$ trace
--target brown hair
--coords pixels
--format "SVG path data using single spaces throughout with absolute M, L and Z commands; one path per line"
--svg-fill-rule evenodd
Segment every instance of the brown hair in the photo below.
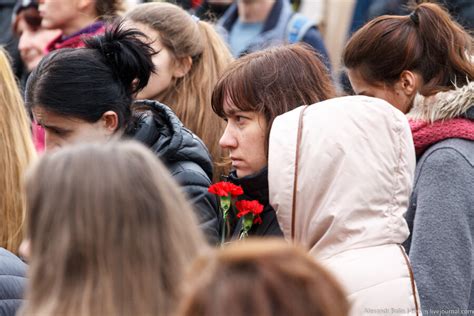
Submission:
M 365 25 L 352 36 L 347 44 L 343 53 L 343 60 L 346 67 L 350 69 L 357 69 L 365 80 L 373 85 L 379 82 L 392 84 L 400 78 L 401 73 L 405 70 L 416 71 L 423 77 L 424 85 L 420 92 L 424 95 L 431 95 L 437 92 L 452 89 L 474 79 L 474 67 L 471 59 L 473 55 L 472 44 L 472 37 L 457 23 L 450 16 L 448 12 L 438 5 L 433 3 L 423 3 L 416 6 L 412 14 L 407 16 L 399 16 L 387 15 L 376 18 Z
M 191 271 L 187 289 L 180 304 L 178 316 L 201 316 L 216 315 L 239 316 L 251 315 L 268 316 L 285 316 L 289 315 L 308 316 L 341 316 L 348 315 L 349 306 L 342 288 L 330 274 L 318 264 L 304 251 L 283 241 L 282 240 L 249 240 L 245 242 L 232 244 L 196 261 Z
M 195 20 L 187 12 L 175 5 L 168 3 L 148 3 L 137 6 L 124 17 L 136 23 L 141 23 L 152 28 L 159 33 L 159 38 L 165 48 L 169 51 L 176 61 L 186 57 L 191 57 L 193 62 L 190 71 L 183 77 L 175 79 L 169 87 L 157 96 L 158 100 L 170 106 L 184 124 L 188 128 L 201 138 L 208 148 L 214 160 L 219 161 L 228 154 L 217 144 L 224 130 L 224 123 L 213 112 L 211 108 L 211 97 L 212 91 L 219 77 L 233 59 L 231 54 L 225 43 L 208 22 Z M 228 172 L 227 168 L 214 167 L 214 180 L 218 180 L 220 175 Z
M 181 278 L 188 264 L 206 244 L 198 228 L 191 209 L 165 167 L 151 152 L 142 145 L 132 142 L 118 143 L 112 142 L 105 145 L 87 144 L 69 148 L 43 156 L 28 176 L 26 185 L 28 208 L 27 235 L 31 242 L 30 268 L 25 315 L 169 315 L 174 308 L 180 293 Z
M 19 32 L 18 27 L 20 20 L 25 20 L 25 21 L 29 28 L 30 28 L 35 31 L 37 31 L 41 26 L 41 21 L 42 19 L 39 12 L 37 7 L 33 6 L 30 6 L 21 10 L 19 13 L 14 16 L 12 27 L 13 32 L 18 36 L 20 35 Z
M 220 117 L 225 117 L 224 108 L 224 102 L 228 101 L 232 102 L 234 106 L 243 111 L 251 111 L 263 113 L 268 123 L 267 140 L 272 123 L 276 117 L 301 105 L 307 105 L 335 97 L 336 93 L 328 71 L 317 53 L 308 45 L 301 43 L 297 44 L 275 47 L 245 55 L 232 63 L 217 83 L 212 96 L 212 108 Z
M 29 119 L 27 113 L 6 53 L 0 46 L 0 167 L 1 172 L 0 179 L 0 246 L 16 253 L 23 238 L 22 229 L 25 211 L 25 201 L 22 188 L 22 178 L 25 171 L 31 161 L 37 156 L 33 145 L 30 128 Z

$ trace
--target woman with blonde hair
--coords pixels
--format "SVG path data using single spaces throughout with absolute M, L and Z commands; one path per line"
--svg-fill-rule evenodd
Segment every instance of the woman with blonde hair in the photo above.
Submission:
M 181 294 L 180 287 L 186 267 L 200 251 L 205 251 L 207 246 L 194 218 L 193 213 L 164 165 L 145 146 L 131 142 L 117 143 L 111 142 L 105 145 L 97 144 L 84 144 L 45 155 L 28 175 L 26 185 L 28 208 L 27 234 L 29 242 L 30 278 L 23 315 L 171 315 Z
M 2 175 L 0 178 L 0 216 L 1 220 L 0 229 L 0 246 L 5 248 L 12 252 L 17 253 L 20 244 L 22 239 L 22 226 L 24 219 L 25 203 L 21 187 L 21 179 L 25 170 L 29 164 L 35 157 L 35 152 L 31 137 L 29 121 L 23 101 L 9 63 L 9 60 L 4 50 L 0 48 L 0 105 L 1 109 L 0 122 L 0 168 Z
M 156 53 L 152 59 L 157 71 L 151 77 L 145 89 L 138 93 L 137 98 L 142 99 L 153 99 L 169 105 L 177 115 L 184 125 L 201 138 L 208 148 L 215 163 L 219 162 L 224 156 L 224 150 L 218 145 L 218 141 L 224 129 L 224 124 L 212 110 L 211 105 L 211 97 L 212 91 L 218 79 L 228 65 L 232 60 L 232 56 L 225 43 L 220 37 L 212 25 L 193 16 L 177 6 L 169 3 L 150 3 L 139 5 L 125 15 L 130 25 L 146 34 Z M 214 181 L 219 180 L 221 175 L 227 174 L 227 169 L 214 163 Z
M 280 240 L 254 240 L 233 244 L 198 259 L 191 270 L 188 286 L 180 304 L 179 316 L 211 316 L 216 315 L 239 316 L 253 315 L 266 316 L 284 316 L 288 315 L 309 316 L 344 316 L 348 315 L 349 306 L 342 289 L 333 276 L 323 268 L 301 249 Z
M 35 157 L 35 152 L 30 133 L 27 114 L 11 68 L 6 52 L 0 47 L 0 168 L 1 172 L 0 181 L 0 244 L 0 272 L 2 278 L 0 285 L 0 310 L 3 315 L 14 315 L 21 303 L 26 265 L 12 253 L 17 253 L 21 241 L 23 237 L 22 230 L 25 211 L 25 201 L 22 188 L 22 177 L 26 168 Z

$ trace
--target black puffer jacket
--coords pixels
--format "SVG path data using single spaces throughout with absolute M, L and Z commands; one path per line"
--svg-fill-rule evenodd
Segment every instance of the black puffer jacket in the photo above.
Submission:
M 220 236 L 221 218 L 216 197 L 207 191 L 212 179 L 212 162 L 208 150 L 200 139 L 190 131 L 184 127 L 182 123 L 169 107 L 156 101 L 146 100 L 135 101 L 133 108 L 135 121 L 127 128 L 126 135 L 147 145 L 165 164 L 174 178 L 182 187 L 187 197 L 193 205 L 201 227 L 210 243 L 217 244 Z
M 23 299 L 23 292 L 26 282 L 25 274 L 27 265 L 17 257 L 6 249 L 0 248 L 0 315 L 5 316 L 14 315 L 22 303 Z
M 249 236 L 283 237 L 283 234 L 277 220 L 276 213 L 269 203 L 268 173 L 268 169 L 266 167 L 255 174 L 240 178 L 238 178 L 235 171 L 231 172 L 228 178 L 228 181 L 241 186 L 244 192 L 244 195 L 239 196 L 238 200 L 257 200 L 260 204 L 264 205 L 264 209 L 261 215 L 262 224 L 257 225 L 253 225 L 249 232 Z M 242 220 L 239 219 L 233 231 L 232 239 L 238 239 L 242 225 Z

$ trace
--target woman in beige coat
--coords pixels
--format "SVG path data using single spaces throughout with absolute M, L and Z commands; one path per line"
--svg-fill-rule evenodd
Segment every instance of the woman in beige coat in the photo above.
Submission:
M 404 216 L 412 186 L 415 164 L 415 152 L 408 122 L 402 113 L 386 102 L 375 98 L 356 96 L 332 99 L 306 107 L 300 107 L 275 119 L 270 136 L 269 161 L 269 176 L 270 202 L 276 211 L 279 223 L 286 238 L 303 245 L 314 257 L 335 274 L 344 287 L 352 307 L 350 315 L 418 315 L 418 301 L 415 284 L 406 254 L 400 244 L 407 239 L 409 232 Z

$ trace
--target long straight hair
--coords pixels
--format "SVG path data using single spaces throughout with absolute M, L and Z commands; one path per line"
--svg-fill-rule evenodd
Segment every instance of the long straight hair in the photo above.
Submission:
M 143 145 L 133 142 L 118 143 L 112 142 L 105 145 L 89 144 L 72 147 L 43 156 L 27 177 L 26 189 L 28 202 L 27 237 L 31 243 L 29 279 L 24 315 L 171 315 L 180 295 L 181 282 L 187 266 L 199 252 L 207 247 L 190 207 L 164 165 Z
M 150 3 L 139 5 L 129 12 L 124 18 L 148 26 L 159 33 L 159 37 L 163 45 L 171 54 L 176 61 L 186 57 L 191 57 L 193 61 L 191 69 L 185 76 L 174 80 L 169 87 L 157 96 L 157 100 L 170 106 L 184 124 L 188 128 L 201 138 L 208 148 L 215 162 L 219 163 L 226 153 L 218 144 L 225 127 L 224 122 L 211 109 L 211 97 L 213 89 L 220 76 L 233 59 L 228 47 L 215 30 L 213 26 L 206 22 L 193 19 L 187 12 L 175 5 L 168 3 Z M 221 174 L 227 174 L 228 169 L 219 164 L 215 163 L 214 174 L 214 180 L 218 180 Z
M 1 47 L 0 49 L 0 168 L 0 246 L 16 253 L 23 237 L 22 231 L 25 209 L 25 203 L 22 188 L 22 178 L 25 170 L 31 161 L 37 156 L 32 141 L 29 119 L 6 53 Z

